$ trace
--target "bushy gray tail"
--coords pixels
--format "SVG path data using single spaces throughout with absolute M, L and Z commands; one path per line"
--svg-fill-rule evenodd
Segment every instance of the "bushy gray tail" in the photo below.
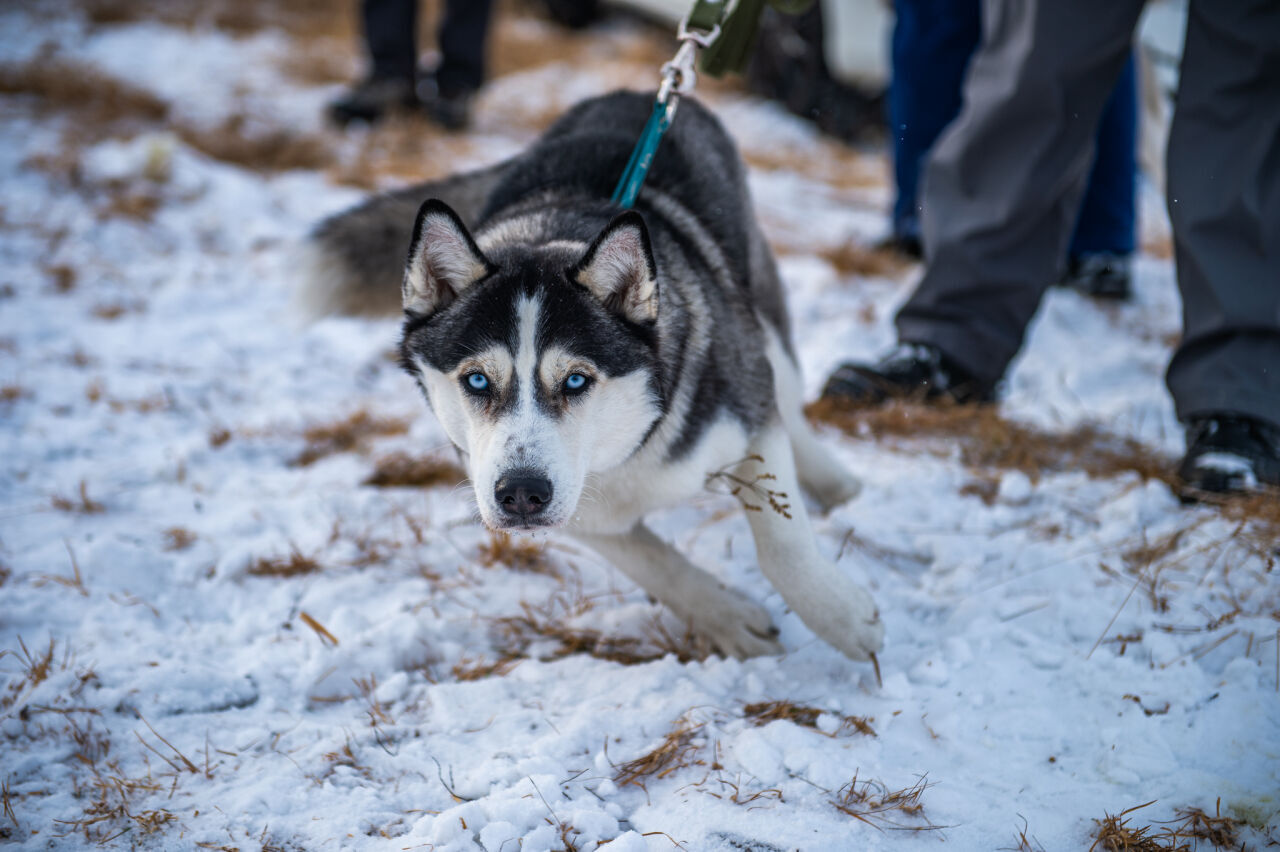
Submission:
M 299 297 L 303 310 L 312 318 L 334 314 L 357 315 L 383 315 L 398 312 L 401 307 L 401 280 L 418 207 L 429 198 L 439 198 L 455 210 L 467 224 L 475 224 L 491 191 L 501 178 L 510 160 L 490 167 L 377 195 L 353 208 L 325 219 L 316 227 L 303 246 L 297 267 L 301 276 Z

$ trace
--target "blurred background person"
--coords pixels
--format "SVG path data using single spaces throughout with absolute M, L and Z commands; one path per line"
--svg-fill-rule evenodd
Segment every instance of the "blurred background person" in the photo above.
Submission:
M 472 101 L 485 79 L 485 49 L 492 11 L 492 0 L 447 0 L 438 30 L 439 62 L 435 69 L 425 73 L 418 68 L 418 0 L 362 0 L 361 19 L 370 69 L 367 77 L 329 106 L 330 117 L 341 126 L 353 121 L 375 122 L 392 110 L 421 106 L 432 120 L 449 130 L 463 129 L 469 123 Z
M 937 138 L 961 111 L 963 81 L 971 59 L 981 40 L 981 0 L 895 0 L 888 110 L 895 191 L 890 246 L 911 257 L 921 258 L 919 177 L 925 161 Z M 1063 282 L 1095 296 L 1125 299 L 1131 294 L 1129 257 L 1135 249 L 1138 105 L 1135 60 L 1130 55 L 1104 109 L 1094 140 L 1095 154 L 1067 253 Z
M 927 164 L 921 218 L 927 265 L 923 279 L 896 317 L 899 345 L 875 364 L 844 363 L 827 380 L 824 397 L 863 405 L 901 398 L 978 402 L 992 400 L 1048 285 L 1058 273 L 1087 179 L 1091 149 L 1105 105 L 1130 59 L 1133 34 L 1144 4 L 1141 0 L 984 0 L 983 41 L 966 75 L 963 110 L 942 134 Z M 1176 106 L 1167 152 L 1167 194 L 1183 313 L 1183 333 L 1165 375 L 1178 417 L 1186 426 L 1186 453 L 1178 471 L 1189 495 L 1280 487 L 1280 4 L 1270 0 L 1190 0 Z

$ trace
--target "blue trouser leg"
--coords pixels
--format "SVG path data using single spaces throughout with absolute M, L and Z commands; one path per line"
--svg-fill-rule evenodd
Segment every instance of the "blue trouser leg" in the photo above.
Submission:
M 1135 250 L 1136 201 L 1137 81 L 1135 56 L 1131 55 L 1104 109 L 1095 139 L 1095 156 L 1068 252 L 1071 257 L 1101 253 L 1127 255 Z
M 924 158 L 941 132 L 959 112 L 961 105 L 961 82 L 981 34 L 979 0 L 895 0 L 896 21 L 892 41 L 892 78 L 888 96 L 888 107 L 897 194 L 893 212 L 894 234 L 919 237 L 918 185 Z
M 896 190 L 893 214 L 893 233 L 898 236 L 919 237 L 919 179 L 927 155 L 944 128 L 958 115 L 962 105 L 962 85 L 969 61 L 981 40 L 981 13 L 979 0 L 897 0 L 892 47 L 892 76 L 888 101 Z M 1134 251 L 1137 112 L 1136 63 L 1131 55 L 1106 106 L 1096 135 L 1096 152 L 1069 251 L 1072 256 L 1095 253 L 1128 254 Z

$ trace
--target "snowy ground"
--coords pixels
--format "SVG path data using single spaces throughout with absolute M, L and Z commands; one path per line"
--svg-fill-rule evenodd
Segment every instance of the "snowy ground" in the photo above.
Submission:
M 713 494 L 654 519 L 659 532 L 771 609 L 789 653 L 740 663 L 706 655 L 669 616 L 593 555 L 553 535 L 504 547 L 475 523 L 465 490 L 361 484 L 393 452 L 448 460 L 446 440 L 390 357 L 397 322 L 337 319 L 299 328 L 289 307 L 288 250 L 318 218 L 363 196 L 335 178 L 365 168 L 365 185 L 474 165 L 517 150 L 564 103 L 627 82 L 643 86 L 660 51 L 636 25 L 621 21 L 570 40 L 524 13 L 504 23 L 503 48 L 536 45 L 542 60 L 508 68 L 481 100 L 474 134 L 449 139 L 416 122 L 395 131 L 412 142 L 323 129 L 319 108 L 338 88 L 281 71 L 296 42 L 279 29 L 238 32 L 98 16 L 50 4 L 37 15 L 10 5 L 0 12 L 0 59 L 9 71 L 58 58 L 129 84 L 170 106 L 164 118 L 102 119 L 88 98 L 0 94 L 0 695 L 0 842 L 24 848 L 537 850 L 669 850 L 1090 849 L 1103 816 L 1155 801 L 1124 818 L 1154 831 L 1187 807 L 1232 816 L 1252 850 L 1280 836 L 1280 597 L 1275 530 L 1212 508 L 1184 508 L 1160 480 L 969 467 L 946 441 L 827 436 L 868 485 L 862 497 L 819 523 L 822 548 L 875 593 L 887 626 L 882 680 L 814 639 L 757 572 L 748 528 L 730 499 Z M 810 398 L 836 360 L 874 354 L 891 340 L 890 318 L 918 273 L 863 276 L 839 261 L 841 247 L 881 237 L 887 196 L 879 154 L 841 152 L 777 109 L 720 87 L 711 99 L 748 154 L 758 211 L 782 259 Z M 1141 257 L 1136 305 L 1106 309 L 1067 292 L 1050 296 L 1009 382 L 1005 415 L 1059 435 L 1092 421 L 1172 456 L 1181 440 L 1160 378 L 1179 310 L 1169 261 Z M 237 113 L 245 127 L 307 134 L 335 152 L 329 165 L 267 172 L 211 157 L 190 139 Z M 1163 240 L 1158 202 L 1144 198 L 1150 243 Z M 349 44 L 338 68 L 356 67 Z

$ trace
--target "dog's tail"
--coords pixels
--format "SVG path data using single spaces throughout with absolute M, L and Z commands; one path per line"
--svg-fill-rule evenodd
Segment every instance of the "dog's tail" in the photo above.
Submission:
M 296 267 L 299 278 L 297 295 L 300 306 L 309 319 L 335 314 L 358 315 L 387 315 L 401 310 L 401 281 L 417 210 L 427 198 L 440 198 L 470 224 L 477 220 L 489 195 L 504 175 L 510 160 L 496 165 L 436 181 L 430 181 L 372 197 L 356 207 L 320 221 L 300 249 Z

